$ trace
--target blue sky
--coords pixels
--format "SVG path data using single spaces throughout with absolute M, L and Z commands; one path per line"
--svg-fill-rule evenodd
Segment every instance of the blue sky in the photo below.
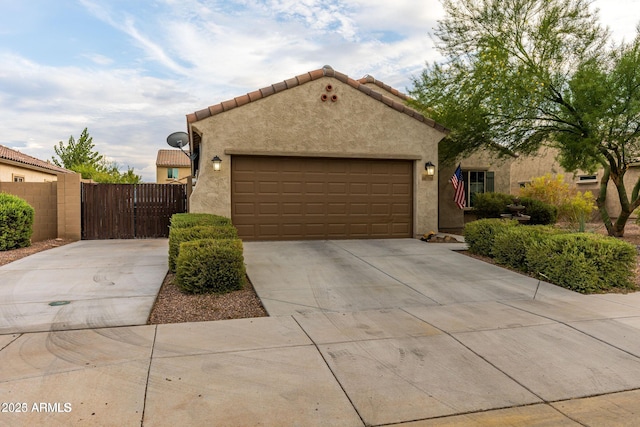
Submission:
M 186 114 L 225 100 L 321 67 L 327 64 L 355 79 L 368 74 L 404 92 L 411 86 L 411 76 L 418 75 L 426 62 L 437 59 L 429 33 L 442 14 L 439 0 L 41 0 L 27 1 L 0 0 L 0 143 L 41 159 L 51 159 L 58 141 L 78 136 L 87 126 L 98 151 L 124 167 L 129 165 L 148 182 L 155 181 L 155 157 L 158 149 L 167 148 L 166 136 L 173 132 L 186 130 Z M 640 0 L 596 0 L 602 23 L 610 27 L 615 39 L 633 38 L 640 15 Z

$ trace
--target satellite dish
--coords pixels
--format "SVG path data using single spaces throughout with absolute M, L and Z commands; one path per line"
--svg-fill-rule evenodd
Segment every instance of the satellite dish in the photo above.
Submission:
M 189 138 L 187 132 L 174 132 L 167 137 L 167 143 L 172 147 L 181 149 L 185 146 L 189 144 Z

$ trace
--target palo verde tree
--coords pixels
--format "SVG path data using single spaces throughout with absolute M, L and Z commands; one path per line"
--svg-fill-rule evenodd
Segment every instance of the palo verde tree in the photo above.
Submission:
M 90 179 L 100 183 L 137 183 L 141 182 L 141 177 L 135 174 L 133 168 L 128 167 L 126 172 L 120 173 L 118 163 L 109 161 L 102 155 L 95 151 L 92 139 L 86 127 L 77 141 L 71 135 L 66 145 L 61 141 L 54 148 L 55 153 L 59 158 L 59 160 L 54 157 L 52 159 L 57 166 L 66 168 L 80 174 L 83 179 Z
M 597 13 L 590 0 L 443 0 L 446 17 L 438 23 L 435 32 L 437 47 L 445 60 L 427 66 L 421 75 L 413 79 L 415 105 L 452 130 L 441 146 L 441 156 L 448 161 L 484 148 L 528 154 L 535 153 L 543 144 L 555 147 L 560 151 L 559 160 L 564 169 L 593 171 L 601 166 L 604 171 L 596 204 L 610 236 L 622 236 L 629 216 L 639 205 L 640 178 L 628 193 L 624 178 L 630 164 L 640 156 L 640 37 L 617 46 L 610 42 L 608 30 L 599 25 Z M 614 223 L 605 206 L 608 182 L 614 183 L 622 211 Z

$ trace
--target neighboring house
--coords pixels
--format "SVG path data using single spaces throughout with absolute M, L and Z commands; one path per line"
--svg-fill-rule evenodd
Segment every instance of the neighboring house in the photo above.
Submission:
M 562 168 L 557 160 L 558 150 L 548 147 L 542 147 L 536 155 L 524 156 L 515 156 L 499 158 L 488 152 L 478 152 L 464 159 L 460 163 L 465 183 L 467 207 L 464 211 L 457 208 L 453 201 L 454 193 L 450 180 L 457 165 L 453 166 L 442 167 L 439 180 L 439 230 L 444 231 L 459 231 L 468 220 L 474 219 L 472 210 L 473 204 L 473 197 L 474 193 L 497 192 L 519 195 L 520 189 L 534 178 L 549 174 L 553 176 L 564 175 L 564 180 L 570 187 L 582 192 L 591 191 L 594 197 L 598 197 L 600 180 L 603 173 L 602 169 L 598 170 L 593 173 L 582 171 L 568 172 Z M 606 202 L 608 211 L 612 217 L 616 217 L 620 210 L 616 187 L 609 182 Z M 629 193 L 640 175 L 640 164 L 631 166 L 625 177 L 625 182 Z
M 438 228 L 438 142 L 447 134 L 445 128 L 405 105 L 407 96 L 369 76 L 357 81 L 326 66 L 187 115 L 191 152 L 197 155 L 192 166 L 197 182 L 190 199 L 190 212 L 212 213 L 231 217 L 242 239 L 261 240 L 414 237 Z M 424 165 L 430 162 L 436 165 L 435 176 L 427 176 Z
M 191 176 L 191 162 L 189 157 L 182 150 L 174 149 L 160 149 L 157 154 L 156 165 L 156 183 L 162 184 L 169 183 L 186 183 L 188 177 Z
M 62 173 L 73 173 L 72 171 L 56 166 L 48 161 L 44 161 L 9 148 L 0 144 L 0 182 L 49 182 L 57 180 L 57 174 Z

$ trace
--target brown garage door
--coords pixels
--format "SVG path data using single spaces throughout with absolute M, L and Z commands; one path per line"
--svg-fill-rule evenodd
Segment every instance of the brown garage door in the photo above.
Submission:
M 277 240 L 363 238 L 397 238 L 412 237 L 412 191 L 413 184 L 412 161 L 391 160 L 242 156 L 232 156 L 232 219 L 242 238 L 249 240 Z

